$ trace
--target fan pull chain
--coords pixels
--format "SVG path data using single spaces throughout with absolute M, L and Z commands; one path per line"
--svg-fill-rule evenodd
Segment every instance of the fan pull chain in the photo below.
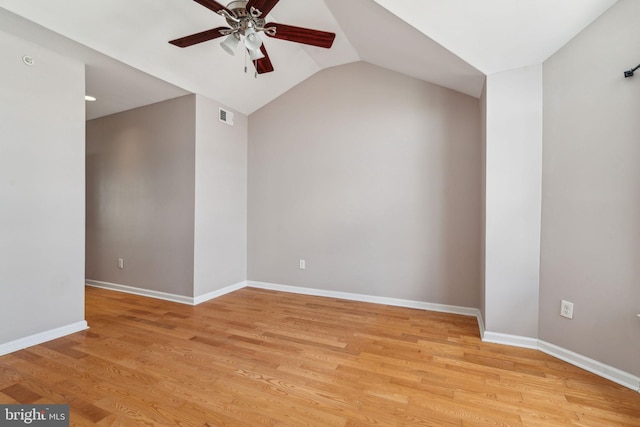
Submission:
M 245 50 L 244 61 L 245 62 L 244 69 L 245 74 L 249 73 L 248 72 L 247 59 L 248 53 L 247 55 L 247 50 Z M 257 78 L 258 76 L 257 67 L 257 60 L 253 61 L 253 63 L 254 66 L 256 71 L 254 73 L 254 78 L 258 79 Z

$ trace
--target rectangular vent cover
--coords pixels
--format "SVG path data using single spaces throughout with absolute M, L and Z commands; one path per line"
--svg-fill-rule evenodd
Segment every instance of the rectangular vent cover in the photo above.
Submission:
M 224 123 L 228 125 L 233 126 L 233 117 L 234 117 L 233 113 L 222 108 L 219 108 L 219 120 Z

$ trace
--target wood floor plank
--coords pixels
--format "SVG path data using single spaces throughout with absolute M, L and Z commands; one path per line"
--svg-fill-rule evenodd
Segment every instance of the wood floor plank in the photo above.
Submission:
M 246 288 L 194 307 L 95 288 L 86 288 L 86 317 L 92 329 L 0 357 L 0 403 L 70 403 L 72 426 L 165 425 L 191 427 L 230 426 L 479 426 L 613 426 L 640 427 L 640 394 L 537 351 L 481 342 L 475 317 Z
M 4 394 L 12 398 L 16 401 L 21 403 L 26 404 L 34 403 L 42 398 L 42 396 L 32 391 L 28 388 L 24 387 L 22 384 L 18 383 L 0 390 Z

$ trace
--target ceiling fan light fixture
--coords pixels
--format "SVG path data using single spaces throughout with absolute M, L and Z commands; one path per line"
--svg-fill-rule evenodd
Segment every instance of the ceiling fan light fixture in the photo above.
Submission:
M 274 69 L 259 32 L 268 37 L 328 49 L 333 45 L 336 34 L 331 32 L 323 31 L 266 21 L 267 16 L 280 0 L 231 0 L 226 7 L 218 2 L 222 0 L 192 0 L 223 17 L 226 21 L 227 25 L 203 31 L 169 41 L 172 45 L 183 48 L 205 42 L 222 37 L 227 37 L 220 45 L 229 55 L 234 55 L 238 44 L 242 42 L 245 49 L 245 73 L 247 67 L 246 55 L 250 56 L 257 74 L 271 73 Z
M 260 49 L 256 49 L 254 50 L 249 50 L 249 56 L 252 61 L 255 61 L 264 58 L 265 56 L 261 51 Z
M 262 44 L 262 40 L 253 28 L 248 28 L 245 32 L 245 39 L 244 43 L 246 48 L 252 51 L 258 50 Z
M 240 38 L 234 33 L 235 34 L 230 34 L 220 45 L 224 51 L 233 56 L 235 55 L 235 50 L 240 42 Z

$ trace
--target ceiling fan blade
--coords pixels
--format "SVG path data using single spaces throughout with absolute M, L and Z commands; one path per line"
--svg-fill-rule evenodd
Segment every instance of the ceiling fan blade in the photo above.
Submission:
M 264 33 L 270 37 L 304 44 L 327 48 L 331 47 L 335 38 L 336 34 L 334 33 L 282 24 L 276 23 L 270 23 L 265 25 L 265 28 L 270 28 L 272 27 L 276 29 L 275 35 L 269 35 L 268 31 Z
M 259 16 L 264 19 L 266 16 L 273 8 L 278 2 L 280 0 L 249 0 L 246 6 L 246 10 L 250 12 L 252 6 L 253 7 L 263 13 Z
M 231 29 L 227 27 L 218 27 L 213 29 L 201 32 L 194 34 L 170 41 L 169 43 L 182 48 L 190 46 L 224 36 L 219 30 Z
M 266 73 L 274 71 L 274 69 L 267 52 L 265 47 L 263 43 L 260 48 L 261 51 L 264 56 L 265 57 L 260 59 L 253 61 L 256 68 L 257 73 L 260 74 Z
M 225 10 L 231 14 L 232 15 L 234 14 L 228 9 L 226 7 L 219 3 L 214 0 L 193 0 L 205 7 L 217 13 L 223 10 Z

